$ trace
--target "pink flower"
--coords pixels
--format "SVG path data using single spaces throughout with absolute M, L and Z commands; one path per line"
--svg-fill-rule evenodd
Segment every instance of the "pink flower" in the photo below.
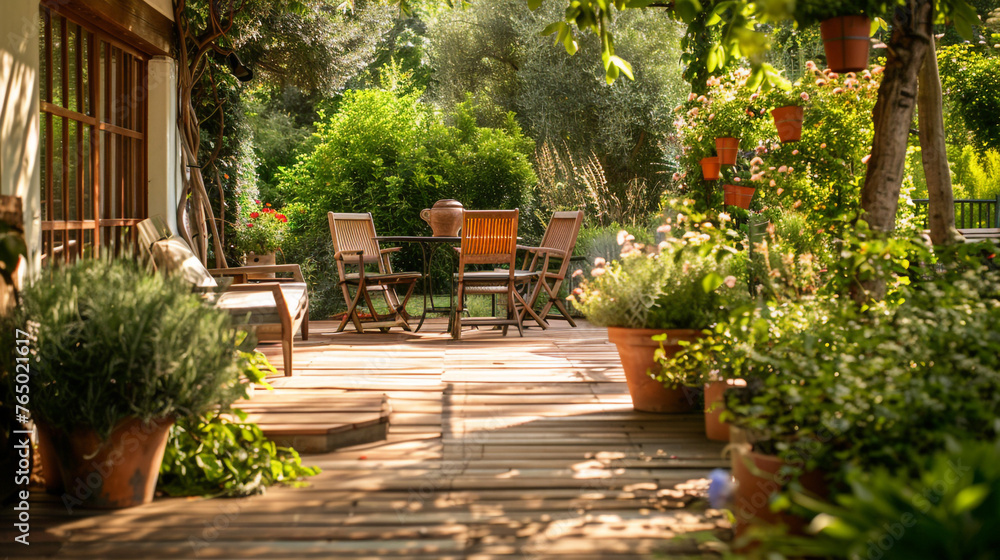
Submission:
M 820 147 L 821 149 L 825 149 L 827 147 L 826 143 L 821 143 Z
M 672 180 L 676 182 L 677 181 L 681 180 L 679 179 L 681 178 L 679 173 L 675 172 L 672 176 Z
M 735 182 L 741 182 L 741 178 L 739 177 L 734 177 L 733 180 Z
M 697 116 L 700 110 L 698 107 L 695 107 L 688 111 L 688 115 L 693 116 L 691 117 Z
M 766 109 L 762 108 L 759 112 L 760 115 L 764 115 L 766 111 Z
M 871 157 L 871 154 L 867 154 L 869 155 L 864 156 L 861 160 L 863 164 L 867 164 Z
M 782 173 L 786 172 L 788 168 L 784 165 L 783 165 L 779 167 L 777 171 L 780 173 Z
M 594 277 L 598 277 L 604 274 L 607 271 L 603 268 L 593 268 L 595 269 L 591 270 L 591 275 Z
M 578 269 L 573 272 L 572 277 L 578 277 L 583 275 L 583 271 L 580 269 Z
M 752 175 L 750 179 L 752 181 L 759 181 L 763 179 L 764 173 L 763 172 Z
M 752 166 L 757 165 L 763 165 L 763 160 L 759 157 L 754 157 L 750 162 L 751 167 Z
M 731 275 L 725 278 L 723 282 L 726 286 L 730 288 L 730 289 L 735 288 L 737 281 L 736 277 Z
M 784 189 L 782 188 L 778 188 L 776 192 L 779 197 L 784 191 Z M 773 184 L 773 181 L 772 182 Z
M 800 97 L 803 101 L 807 101 L 809 100 L 809 96 L 808 93 L 804 92 L 802 92 L 800 93 Z
M 827 83 L 827 81 L 823 79 L 817 79 L 816 81 L 816 85 L 821 86 L 826 85 Z
M 752 101 L 756 100 L 759 96 L 759 93 L 755 92 L 750 96 L 750 100 Z
M 708 121 L 712 121 L 715 117 L 715 114 L 713 113 L 709 115 L 708 120 Z
M 772 179 L 772 180 L 769 181 L 769 186 L 771 187 L 775 187 L 776 185 L 776 181 Z
M 839 74 L 831 71 L 828 75 L 829 79 L 834 80 L 838 78 L 839 76 Z
M 694 92 L 690 93 L 688 97 L 688 101 L 694 101 L 697 97 L 697 96 Z
M 770 166 L 769 169 L 769 170 L 774 171 L 776 168 L 774 166 Z
M 794 170 L 794 168 L 792 167 L 788 167 L 787 171 L 788 173 L 792 173 Z
M 697 101 L 703 103 L 707 102 L 707 98 L 703 95 L 697 97 Z
M 606 264 L 606 259 L 605 259 L 601 257 L 596 257 L 594 263 L 595 267 L 602 268 L 607 265 Z
M 795 149 L 792 151 L 792 155 L 797 155 L 799 154 L 799 150 Z
M 880 66 L 879 66 L 872 68 L 871 73 L 873 75 L 878 75 L 884 72 L 884 67 Z
M 807 69 L 812 70 L 816 70 L 816 65 L 814 61 L 810 60 L 805 63 Z
M 833 89 L 833 93 L 836 94 L 842 93 L 844 90 L 843 88 L 839 87 Z

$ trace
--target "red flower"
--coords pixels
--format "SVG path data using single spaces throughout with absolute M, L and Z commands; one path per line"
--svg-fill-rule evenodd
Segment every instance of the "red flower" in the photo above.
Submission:
M 255 198 L 255 203 L 259 205 L 261 204 L 261 201 L 260 200 L 256 200 Z
M 255 225 L 252 223 L 247 223 L 247 227 L 250 228 L 251 228 Z
M 287 218 L 285 215 L 281 214 L 277 214 L 276 218 L 282 222 L 282 223 L 286 223 L 287 222 Z
M 260 214 L 257 212 L 253 212 L 249 214 L 251 218 L 255 219 L 259 218 Z

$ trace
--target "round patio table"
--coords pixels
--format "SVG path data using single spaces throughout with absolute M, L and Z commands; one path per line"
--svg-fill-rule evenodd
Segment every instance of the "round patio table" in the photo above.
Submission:
M 422 326 L 428 314 L 446 314 L 450 316 L 454 307 L 454 290 L 449 290 L 449 307 L 436 307 L 434 303 L 432 279 L 430 272 L 434 252 L 443 244 L 457 244 L 461 242 L 461 237 L 443 236 L 439 237 L 431 236 L 377 236 L 373 239 L 379 242 L 400 243 L 414 243 L 420 246 L 422 258 L 423 296 L 423 311 L 415 331 L 418 332 Z M 430 297 L 430 305 L 427 304 Z

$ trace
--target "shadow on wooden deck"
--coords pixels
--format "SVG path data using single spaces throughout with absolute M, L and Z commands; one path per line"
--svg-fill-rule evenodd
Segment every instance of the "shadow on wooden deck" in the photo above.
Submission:
M 670 558 L 716 557 L 720 545 L 705 535 L 728 533 L 728 522 L 703 502 L 709 469 L 729 466 L 721 455 L 723 445 L 704 438 L 702 415 L 657 415 L 632 411 L 618 357 L 603 330 L 584 324 L 573 330 L 559 323 L 549 330 L 530 329 L 523 338 L 492 331 L 471 332 L 456 343 L 444 333 L 444 321 L 433 321 L 420 334 L 331 334 L 336 324 L 313 322 L 313 338 L 296 346 L 296 376 L 272 380 L 300 416 L 339 403 L 379 399 L 386 394 L 393 410 L 385 439 L 304 458 L 325 470 L 305 488 L 272 488 L 263 496 L 240 499 L 157 499 L 153 504 L 124 511 L 66 514 L 57 498 L 32 492 L 31 548 L 3 548 L 10 557 L 43 556 L 105 558 L 400 558 L 484 560 L 494 558 L 546 559 L 648 558 L 657 552 Z M 10 508 L 5 509 L 1 534 L 6 544 L 12 542 Z M 280 348 L 261 348 L 270 356 L 280 354 Z

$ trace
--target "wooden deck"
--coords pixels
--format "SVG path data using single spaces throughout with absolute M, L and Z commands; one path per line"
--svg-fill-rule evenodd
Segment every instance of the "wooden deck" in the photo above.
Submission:
M 603 331 L 585 324 L 573 330 L 561 323 L 548 330 L 530 329 L 523 338 L 494 331 L 471 332 L 457 343 L 443 334 L 444 324 L 430 323 L 421 334 L 333 334 L 333 323 L 313 323 L 311 341 L 296 344 L 296 377 L 274 379 L 276 387 L 310 389 L 299 394 L 309 401 L 387 398 L 393 409 L 387 439 L 305 458 L 325 470 L 305 488 L 271 488 L 265 495 L 243 499 L 159 499 L 147 506 L 120 511 L 67 514 L 55 497 L 32 492 L 30 549 L 13 543 L 11 507 L 2 514 L 3 557 L 42 556 L 104 558 L 407 558 L 484 560 L 496 558 L 588 560 L 592 558 L 713 557 L 715 546 L 699 532 L 727 533 L 728 522 L 703 501 L 708 470 L 729 465 L 721 458 L 722 444 L 705 440 L 701 414 L 677 416 L 633 412 L 617 355 Z M 280 354 L 280 348 L 266 349 L 267 354 Z

